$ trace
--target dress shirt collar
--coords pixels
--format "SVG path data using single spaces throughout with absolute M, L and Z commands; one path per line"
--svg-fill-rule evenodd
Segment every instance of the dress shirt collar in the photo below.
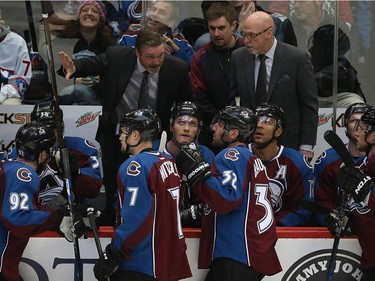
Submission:
M 275 37 L 274 40 L 272 47 L 265 53 L 266 57 L 271 59 L 272 60 L 273 60 L 276 48 L 277 43 L 277 39 Z M 259 55 L 256 55 L 256 57 L 257 59 Z
M 145 67 L 141 64 L 138 57 L 137 56 L 137 61 L 136 70 L 137 72 L 143 75 L 144 71 L 146 71 Z M 158 72 L 154 73 L 150 73 L 149 76 L 150 77 L 158 77 L 159 75 L 160 69 Z

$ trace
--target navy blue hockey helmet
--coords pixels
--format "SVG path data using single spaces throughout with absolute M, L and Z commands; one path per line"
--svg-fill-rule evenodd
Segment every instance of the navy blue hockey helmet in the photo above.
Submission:
M 249 142 L 252 137 L 256 127 L 256 118 L 254 112 L 248 108 L 240 106 L 227 106 L 218 113 L 218 114 L 213 120 L 211 124 L 212 125 L 218 122 L 223 122 L 225 125 L 224 129 L 224 133 L 227 134 L 230 130 L 235 129 L 239 130 L 239 135 L 237 139 L 238 141 Z
M 256 107 L 255 112 L 256 117 L 265 116 L 275 118 L 276 122 L 277 128 L 284 128 L 286 123 L 286 120 L 284 112 L 281 107 L 280 107 L 275 104 L 267 103 L 263 103 L 261 104 L 260 104 Z
M 137 109 L 124 114 L 121 118 L 117 126 L 116 135 L 119 135 L 121 132 L 121 128 L 124 127 L 126 128 L 126 135 L 130 135 L 135 128 L 141 132 L 141 140 L 155 140 L 158 136 L 161 130 L 161 122 L 158 116 L 153 110 L 149 109 Z
M 31 119 L 32 123 L 34 121 L 49 125 L 53 127 L 56 127 L 55 118 L 56 113 L 55 110 L 55 103 L 52 101 L 43 101 L 39 102 L 39 101 L 35 103 L 33 110 L 31 113 Z M 61 120 L 61 124 L 62 130 L 64 127 L 63 116 L 63 112 L 61 108 L 59 106 L 58 109 L 58 113 L 60 114 Z
M 352 115 L 356 113 L 365 113 L 370 107 L 370 106 L 364 103 L 354 103 L 347 108 L 344 114 L 343 121 L 343 126 L 346 127 L 348 126 L 348 122 L 351 116 Z
M 24 159 L 32 161 L 37 161 L 40 153 L 45 150 L 50 153 L 50 150 L 56 142 L 54 130 L 51 126 L 45 124 L 34 122 L 30 122 L 32 123 L 27 123 L 20 127 L 18 131 L 15 138 L 16 148 L 18 156 Z
M 172 125 L 177 117 L 186 115 L 196 117 L 198 120 L 199 126 L 201 127 L 203 123 L 202 122 L 202 117 L 201 112 L 197 105 L 194 103 L 190 101 L 184 101 L 180 103 L 179 103 L 172 108 L 170 120 L 170 125 Z

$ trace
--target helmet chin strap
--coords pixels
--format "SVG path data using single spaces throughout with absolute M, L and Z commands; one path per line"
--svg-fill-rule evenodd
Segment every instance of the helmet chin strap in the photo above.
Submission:
M 39 163 L 39 156 L 37 161 L 36 165 L 37 163 L 37 169 L 38 171 L 42 171 L 44 168 L 45 163 L 47 163 L 51 158 L 51 156 L 50 156 L 47 158 L 41 163 Z
M 365 141 L 368 146 L 367 147 L 366 151 L 366 155 L 368 155 L 370 151 L 372 145 L 374 145 L 374 143 L 369 143 L 367 140 L 367 136 L 371 133 L 369 133 L 365 135 Z
M 128 136 L 126 136 L 126 143 L 127 147 L 126 148 L 125 153 L 128 153 L 129 152 L 129 148 L 132 147 L 136 147 L 141 143 L 141 139 L 140 137 L 137 143 L 138 144 L 132 145 L 128 144 Z
M 171 138 L 173 144 L 179 149 L 181 149 L 181 145 L 178 144 L 174 137 L 172 137 L 172 140 Z
M 229 145 L 237 141 L 237 139 L 230 142 L 227 142 L 223 140 L 223 138 L 226 134 L 223 132 L 221 136 L 221 141 L 223 142 L 224 146 L 224 148 L 228 147 Z

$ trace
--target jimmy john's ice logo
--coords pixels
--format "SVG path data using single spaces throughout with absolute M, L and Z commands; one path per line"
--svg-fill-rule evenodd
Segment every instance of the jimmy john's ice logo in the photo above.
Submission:
M 313 252 L 297 260 L 287 271 L 284 275 L 281 281 L 319 281 L 326 280 L 326 275 L 331 254 L 331 250 L 321 250 L 319 251 Z M 337 254 L 334 272 L 333 273 L 332 280 L 349 281 L 360 281 L 363 275 L 360 263 L 360 256 L 344 250 L 339 250 Z
M 91 112 L 87 112 L 80 116 L 76 122 L 76 127 L 80 127 L 81 126 L 89 123 L 95 120 L 96 118 L 100 113 L 100 111 L 94 113 L 90 111 Z

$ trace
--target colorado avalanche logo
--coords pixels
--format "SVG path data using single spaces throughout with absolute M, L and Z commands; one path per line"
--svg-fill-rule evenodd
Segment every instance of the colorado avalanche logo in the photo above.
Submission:
M 281 182 L 274 179 L 269 179 L 270 192 L 271 194 L 272 205 L 274 209 L 275 213 L 279 211 L 282 207 L 283 203 L 282 201 L 282 197 L 284 193 L 286 188 L 285 187 Z
M 224 156 L 226 160 L 227 159 L 233 161 L 237 161 L 238 159 L 239 152 L 235 149 L 230 149 L 227 151 L 226 152 Z
M 85 144 L 91 148 L 96 149 L 95 145 L 91 142 L 90 141 L 85 139 Z
M 20 180 L 24 182 L 29 182 L 33 179 L 31 177 L 31 173 L 28 169 L 24 168 L 20 168 L 17 172 L 17 178 Z
M 132 161 L 128 166 L 127 170 L 127 174 L 131 176 L 136 176 L 140 174 L 140 170 L 141 166 L 138 162 L 134 161 Z

